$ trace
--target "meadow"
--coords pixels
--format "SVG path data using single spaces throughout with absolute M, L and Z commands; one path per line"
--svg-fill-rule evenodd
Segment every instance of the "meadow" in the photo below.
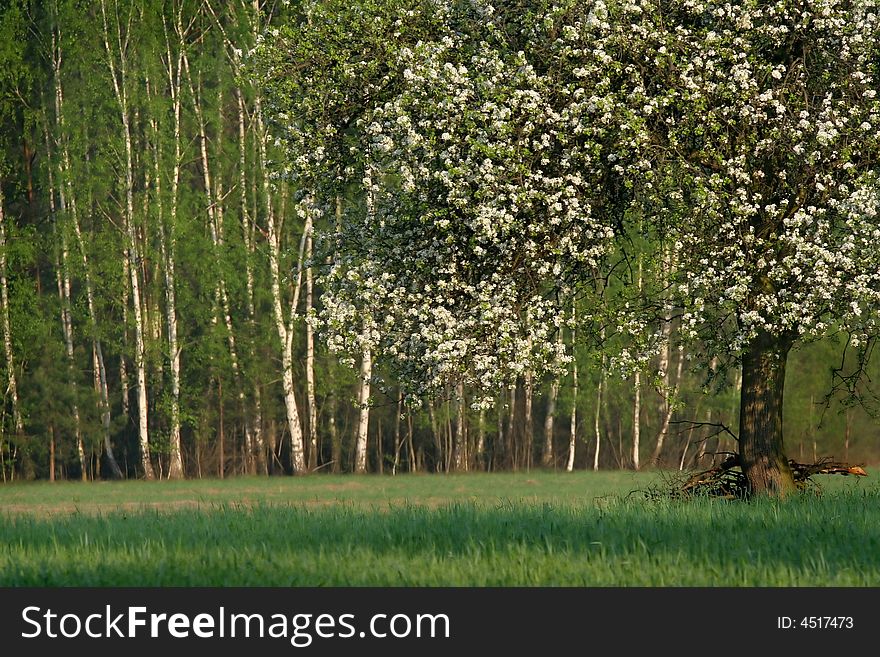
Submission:
M 300 478 L 252 478 L 175 482 L 19 483 L 0 485 L 0 586 L 743 586 L 880 586 L 880 487 L 869 479 L 819 478 L 821 488 L 784 501 L 676 500 L 644 494 L 667 486 L 666 478 L 656 473 L 609 472 L 382 476 L 320 475 Z

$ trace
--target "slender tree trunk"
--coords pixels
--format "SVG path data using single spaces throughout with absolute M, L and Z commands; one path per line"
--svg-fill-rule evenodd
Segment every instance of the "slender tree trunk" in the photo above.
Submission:
M 792 472 L 785 454 L 783 440 L 783 400 L 787 357 L 791 346 L 791 340 L 775 337 L 761 330 L 748 346 L 742 357 L 742 388 L 740 406 L 740 428 L 739 432 L 740 462 L 751 493 L 783 497 L 796 490 Z
M 484 454 L 485 450 L 485 410 L 481 405 L 479 412 L 477 435 L 477 438 L 474 453 L 474 462 L 476 470 L 485 470 L 485 464 Z
M 369 348 L 363 351 L 361 363 L 358 403 L 359 407 L 359 418 L 355 449 L 354 473 L 366 473 L 366 463 L 370 408 L 370 386 L 372 374 L 372 359 L 371 352 Z
M 184 53 L 182 60 L 186 75 L 194 112 L 197 120 L 202 174 L 206 196 L 208 225 L 216 262 L 220 263 L 223 257 L 224 247 L 224 228 L 223 224 L 224 210 L 222 176 L 212 177 L 205 117 L 202 106 L 201 69 L 196 71 L 197 84 L 194 85 L 188 59 Z M 224 268 L 218 268 L 214 294 L 217 305 L 213 323 L 217 325 L 218 315 L 222 318 L 226 333 L 236 398 L 240 405 L 248 437 L 253 423 L 249 418 L 249 410 L 246 403 L 235 336 L 236 332 L 233 326 Z M 220 115 L 218 123 L 221 127 L 216 134 L 216 152 L 222 152 L 222 95 L 218 100 Z
M 463 382 L 458 381 L 456 388 L 456 419 L 454 443 L 454 467 L 455 471 L 467 471 L 468 467 L 468 459 L 465 436 L 466 414 L 465 394 Z
M 633 413 L 632 453 L 633 470 L 640 470 L 640 433 L 641 403 L 641 373 L 637 370 L 634 375 L 634 390 Z
M 516 400 L 517 382 L 509 388 L 510 397 L 508 421 L 506 429 L 506 438 L 507 440 L 506 451 L 510 467 L 514 470 L 518 470 L 518 453 L 515 432 Z
M 392 467 L 392 475 L 396 475 L 398 470 L 403 441 L 401 434 L 401 418 L 403 410 L 403 402 L 404 398 L 402 393 L 399 393 L 396 409 L 394 437 L 394 457 Z
M 665 396 L 664 401 L 664 413 L 662 417 L 662 423 L 656 439 L 655 448 L 651 460 L 655 465 L 659 465 L 661 456 L 675 407 L 669 400 L 677 395 L 682 373 L 684 358 L 684 353 L 679 353 L 674 383 L 667 383 L 664 392 Z
M 311 261 L 313 253 L 311 230 L 306 237 L 306 262 L 310 264 L 306 269 L 306 372 L 307 396 L 307 406 L 309 422 L 309 466 L 312 471 L 318 467 L 318 449 L 317 408 L 315 390 L 315 360 L 314 329 L 309 315 L 313 307 L 313 270 L 311 266 Z
M 24 432 L 24 424 L 20 409 L 15 360 L 13 351 L 11 326 L 9 308 L 9 300 L 7 274 L 7 243 L 3 193 L 0 187 L 0 305 L 2 313 L 2 319 L 4 354 L 6 367 L 6 390 L 9 395 L 11 405 L 14 431 L 20 439 Z
M 503 466 L 503 459 L 505 452 L 505 442 L 506 438 L 504 430 L 504 418 L 503 414 L 504 408 L 504 392 L 502 391 L 498 396 L 496 401 L 497 419 L 497 424 L 496 437 L 494 441 L 493 448 L 492 458 L 489 464 L 489 470 L 497 470 Z
M 342 449 L 339 433 L 336 422 L 337 403 L 335 395 L 331 393 L 329 401 L 330 407 L 328 422 L 328 426 L 331 444 L 331 459 L 332 463 L 331 470 L 334 473 L 339 473 L 341 469 Z
M 73 338 L 71 288 L 69 269 L 69 252 L 68 243 L 63 226 L 59 226 L 56 217 L 56 229 L 60 236 L 61 263 L 56 262 L 56 279 L 61 309 L 62 335 L 63 334 L 68 365 L 69 383 L 74 394 L 71 412 L 74 424 L 74 440 L 81 471 L 81 479 L 85 482 L 88 478 L 86 459 L 82 436 L 80 415 L 78 405 L 76 401 L 77 391 L 76 371 Z M 50 211 L 55 215 L 54 192 L 53 178 L 50 170 L 49 181 Z M 65 201 L 63 190 L 59 196 L 62 214 L 66 214 L 65 209 Z
M 428 403 L 429 415 L 436 449 L 435 472 L 441 472 L 445 461 L 444 455 L 443 442 L 440 432 L 440 427 L 437 418 L 433 401 L 429 399 Z
M 57 288 L 59 299 L 62 329 L 67 359 L 69 384 L 74 394 L 71 412 L 74 424 L 74 440 L 81 471 L 81 479 L 85 482 L 88 478 L 86 459 L 82 436 L 81 421 L 77 400 L 77 389 L 76 370 L 73 337 L 71 289 L 69 261 L 69 247 L 66 228 L 61 222 L 67 218 L 68 210 L 75 213 L 75 206 L 68 207 L 67 189 L 64 184 L 66 172 L 61 165 L 59 169 L 62 185 L 57 191 L 60 209 L 60 218 L 55 203 L 56 193 L 48 125 L 44 120 L 43 126 L 47 150 L 48 166 L 48 192 L 50 213 L 54 220 L 55 231 L 58 236 L 61 260 L 55 262 Z M 55 104 L 56 120 L 60 109 L 60 95 L 59 78 L 61 57 L 56 35 L 53 31 L 52 39 L 53 47 L 53 70 L 56 88 Z
M 148 418 L 144 326 L 137 256 L 137 233 L 134 220 L 134 211 L 133 150 L 129 114 L 126 71 L 129 33 L 123 35 L 118 16 L 116 13 L 116 41 L 118 45 L 118 63 L 110 45 L 111 39 L 107 17 L 105 0 L 101 0 L 101 4 L 104 32 L 104 43 L 107 55 L 107 62 L 120 112 L 125 152 L 125 172 L 124 185 L 126 197 L 125 214 L 125 230 L 127 238 L 126 253 L 131 286 L 132 304 L 135 317 L 135 366 L 137 379 L 138 401 L 138 435 L 142 468 L 146 479 L 154 479 L 154 473 L 150 457 L 148 431 Z
M 560 385 L 560 376 L 557 372 L 552 379 L 549 393 L 544 428 L 544 436 L 541 460 L 541 465 L 546 468 L 552 467 L 554 463 L 553 440 L 554 427 L 557 401 Z M 561 347 L 563 339 L 562 329 L 560 328 L 558 335 L 558 343 Z
M 407 444 L 410 463 L 410 472 L 417 472 L 418 468 L 418 462 L 413 440 L 413 429 L 412 414 L 407 412 Z
M 180 386 L 181 348 L 178 341 L 178 324 L 176 302 L 176 240 L 179 198 L 179 185 L 182 159 L 181 146 L 181 108 L 182 102 L 181 89 L 184 45 L 181 11 L 178 7 L 177 21 L 178 51 L 176 58 L 172 56 L 170 42 L 166 42 L 168 83 L 172 98 L 174 155 L 171 172 L 171 205 L 167 227 L 160 216 L 160 249 L 163 262 L 165 285 L 166 315 L 171 385 L 169 442 L 170 450 L 169 478 L 176 479 L 185 477 L 182 456 L 180 406 Z M 159 169 L 159 136 L 157 126 L 153 123 L 156 140 L 156 184 L 157 194 L 161 193 Z
M 566 464 L 566 471 L 571 473 L 574 469 L 577 431 L 578 380 L 578 373 L 577 356 L 575 347 L 576 343 L 576 331 L 574 324 L 576 316 L 573 304 L 572 315 L 572 350 L 574 355 L 572 369 L 572 404 L 570 416 L 570 427 L 568 453 Z
M 268 231 L 269 255 L 273 312 L 277 331 L 282 348 L 282 381 L 286 413 L 291 443 L 291 463 L 295 474 L 303 474 L 307 471 L 304 455 L 304 437 L 298 408 L 295 396 L 293 378 L 293 324 L 287 326 L 283 306 L 280 262 L 281 252 L 281 238 L 280 229 L 272 207 L 266 145 L 268 137 L 263 126 L 259 96 L 255 102 L 258 147 L 263 181 L 263 198 Z M 305 241 L 301 243 L 297 280 L 294 291 L 294 298 L 290 308 L 291 319 L 295 316 L 300 286 L 300 279 Z M 309 229 L 308 225 L 304 231 L 304 237 Z
M 599 376 L 599 382 L 597 388 L 596 408 L 594 418 L 595 447 L 593 465 L 593 470 L 597 472 L 599 468 L 601 439 L 600 424 L 605 382 L 605 361 L 603 356 L 601 360 Z M 604 328 L 601 335 L 604 341 Z
M 61 78 L 61 41 L 60 26 L 57 21 L 57 7 L 55 7 L 56 17 L 52 38 L 53 46 L 53 74 L 55 98 L 55 118 L 58 148 L 60 152 L 59 170 L 60 174 L 60 191 L 69 201 L 70 215 L 69 219 L 74 231 L 82 265 L 92 341 L 92 353 L 94 385 L 99 395 L 99 405 L 104 433 L 104 450 L 113 478 L 122 478 L 122 472 L 114 456 L 110 436 L 110 415 L 109 394 L 102 347 L 98 335 L 98 323 L 94 297 L 94 287 L 85 244 L 80 227 L 73 187 L 73 179 L 69 156 Z M 49 138 L 48 126 L 44 126 L 46 131 L 47 158 L 52 149 Z M 50 203 L 54 203 L 51 187 L 52 168 L 50 163 L 49 169 L 50 185 Z
M 235 88 L 238 111 L 239 176 L 239 195 L 241 210 L 242 233 L 246 251 L 245 262 L 246 284 L 246 295 L 248 315 L 248 323 L 250 330 L 250 359 L 256 361 L 256 348 L 255 344 L 257 331 L 254 287 L 254 271 L 255 243 L 253 235 L 254 225 L 249 208 L 247 193 L 248 186 L 246 174 L 248 170 L 247 159 L 246 115 L 244 99 L 241 88 Z M 262 410 L 258 374 L 253 377 L 252 387 L 253 407 L 251 434 L 253 438 L 253 448 L 256 458 L 256 469 L 262 474 L 268 474 L 265 447 L 262 431 Z
M 50 425 L 49 463 L 49 481 L 54 482 L 56 478 L 56 463 L 55 459 L 56 445 L 55 425 Z
M 527 471 L 531 469 L 534 437 L 533 406 L 533 382 L 534 378 L 532 372 L 528 371 L 525 375 L 524 380 L 524 430 L 525 434 L 524 445 L 524 464 Z

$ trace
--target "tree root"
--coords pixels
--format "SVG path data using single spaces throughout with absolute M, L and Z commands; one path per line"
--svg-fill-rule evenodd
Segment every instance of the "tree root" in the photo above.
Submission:
M 719 497 L 727 499 L 744 498 L 748 496 L 748 484 L 740 466 L 739 457 L 736 453 L 729 455 L 720 465 L 691 475 L 673 491 L 673 497 L 691 497 L 698 496 Z M 795 483 L 802 490 L 816 486 L 811 477 L 818 474 L 835 474 L 861 476 L 867 476 L 867 473 L 861 465 L 852 465 L 833 461 L 828 457 L 811 464 L 805 464 L 789 460 Z

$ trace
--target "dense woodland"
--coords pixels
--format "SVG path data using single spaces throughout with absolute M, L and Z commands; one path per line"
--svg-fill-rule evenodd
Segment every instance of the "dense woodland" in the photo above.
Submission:
M 254 84 L 248 56 L 266 30 L 295 19 L 296 3 L 247 0 L 7 0 L 0 11 L 0 137 L 0 469 L 3 479 L 171 478 L 319 472 L 439 472 L 467 470 L 702 467 L 735 448 L 740 372 L 712 370 L 675 339 L 678 323 L 666 323 L 667 343 L 638 373 L 622 375 L 597 343 L 581 339 L 572 322 L 552 336 L 576 356 L 563 372 L 538 377 L 526 371 L 512 385 L 499 385 L 492 405 L 470 405 L 480 395 L 464 386 L 451 386 L 430 398 L 406 401 L 393 376 L 365 352 L 342 359 L 328 349 L 320 317 L 329 256 L 321 236 L 343 217 L 371 212 L 369 198 L 355 189 L 335 197 L 336 212 L 310 214 L 295 180 L 275 175 L 283 153 L 259 86 Z M 869 411 L 833 393 L 846 339 L 832 336 L 796 348 L 787 368 L 786 441 L 790 457 L 807 462 L 826 455 L 852 462 L 872 461 L 880 451 L 880 427 Z M 637 283 L 664 270 L 646 265 L 632 271 Z

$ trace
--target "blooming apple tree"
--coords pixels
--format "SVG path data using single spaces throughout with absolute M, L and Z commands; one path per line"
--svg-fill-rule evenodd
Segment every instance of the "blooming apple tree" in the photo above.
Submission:
M 633 97 L 648 117 L 653 169 L 642 189 L 645 209 L 673 245 L 677 258 L 673 293 L 681 310 L 684 335 L 703 344 L 711 353 L 740 355 L 743 374 L 740 427 L 740 460 L 752 491 L 784 492 L 794 486 L 782 441 L 782 408 L 786 356 L 796 341 L 820 337 L 832 330 L 848 331 L 854 345 L 876 331 L 876 311 L 880 306 L 880 262 L 877 183 L 879 107 L 876 89 L 880 25 L 874 0 L 814 0 L 729 3 L 713 0 L 653 0 L 623 6 L 621 23 L 631 35 L 626 47 L 628 64 L 641 70 L 642 82 Z
M 652 248 L 672 251 L 664 281 L 644 289 L 664 289 L 664 301 L 624 291 L 619 304 L 595 294 L 588 305 L 630 336 L 636 349 L 617 360 L 637 367 L 659 337 L 663 311 L 672 308 L 695 352 L 737 360 L 743 369 L 739 460 L 752 491 L 783 495 L 794 486 L 782 439 L 782 407 L 786 357 L 795 343 L 842 329 L 856 346 L 876 332 L 880 293 L 877 163 L 880 105 L 877 95 L 880 29 L 875 0 L 560 0 L 556 2 L 362 2 L 357 11 L 377 11 L 391 27 L 380 65 L 354 50 L 343 57 L 346 89 L 363 88 L 356 119 L 326 124 L 348 140 L 335 169 L 362 191 L 363 203 L 336 225 L 324 312 L 331 347 L 343 351 L 369 347 L 389 362 L 412 392 L 423 393 L 459 377 L 484 391 L 515 375 L 566 361 L 551 335 L 563 323 L 562 303 L 617 273 L 609 258 L 626 250 L 636 226 Z M 325 155 L 318 142 L 290 140 L 290 163 L 306 163 Z M 302 134 L 303 120 L 282 114 L 281 134 Z M 310 98 L 331 97 L 319 87 L 304 94 Z

